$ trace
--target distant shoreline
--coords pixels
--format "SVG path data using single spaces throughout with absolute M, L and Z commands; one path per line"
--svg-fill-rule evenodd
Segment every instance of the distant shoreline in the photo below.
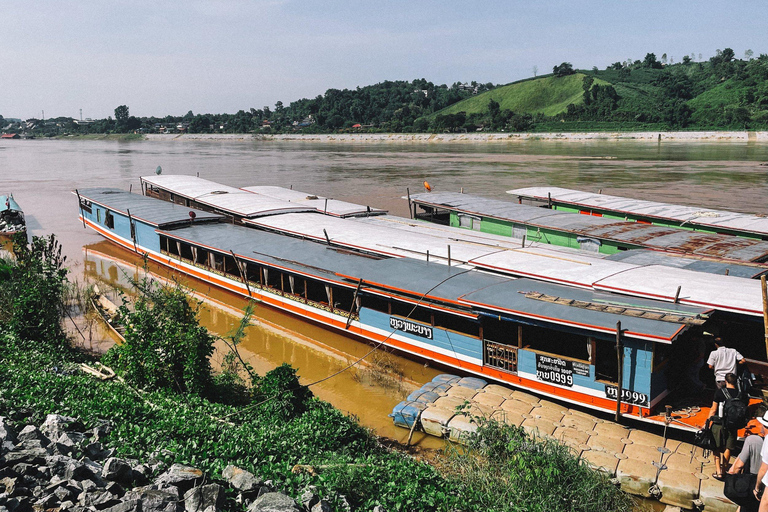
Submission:
M 768 131 L 672 131 L 668 132 L 646 131 L 644 132 L 560 132 L 538 133 L 447 133 L 441 134 L 419 133 L 355 133 L 333 134 L 151 134 L 143 135 L 135 134 L 73 135 L 56 138 L 63 140 L 72 139 L 107 140 L 189 141 L 200 140 L 241 141 L 268 141 L 346 143 L 508 143 L 531 141 L 581 142 L 591 141 L 629 140 L 655 142 L 668 141 L 703 142 L 768 142 Z

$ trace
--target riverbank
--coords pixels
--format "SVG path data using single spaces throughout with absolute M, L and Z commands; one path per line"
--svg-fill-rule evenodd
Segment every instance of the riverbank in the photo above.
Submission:
M 184 141 L 193 140 L 222 140 L 233 141 L 240 140 L 339 143 L 507 143 L 530 141 L 569 141 L 578 142 L 600 140 L 673 141 L 698 142 L 768 142 L 768 131 L 702 131 L 690 132 L 680 131 L 678 132 L 562 132 L 540 133 L 449 133 L 440 134 L 420 133 L 356 133 L 334 134 L 157 134 L 149 134 L 145 136 L 147 140 L 159 140 L 163 141 L 176 140 Z

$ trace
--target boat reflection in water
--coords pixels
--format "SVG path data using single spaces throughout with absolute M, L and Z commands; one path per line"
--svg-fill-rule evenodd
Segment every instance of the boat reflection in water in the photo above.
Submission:
M 293 317 L 257 304 L 251 327 L 246 328 L 246 336 L 239 348 L 242 356 L 261 375 L 285 362 L 297 369 L 301 382 L 305 384 L 319 380 L 341 370 L 369 351 L 370 347 L 298 320 Z M 388 416 L 394 406 L 422 383 L 431 380 L 440 371 L 387 352 L 383 349 L 370 356 L 360 365 L 312 387 L 312 393 L 343 411 L 356 416 L 362 425 L 374 429 L 378 435 L 405 442 L 409 432 L 395 427 Z M 132 282 L 147 275 L 161 282 L 171 283 L 175 280 L 187 288 L 192 295 L 203 303 L 200 312 L 200 323 L 216 335 L 224 336 L 238 326 L 248 300 L 149 262 L 145 272 L 142 258 L 107 241 L 84 246 L 85 277 L 88 282 L 97 282 L 102 291 L 117 290 L 128 293 L 133 289 Z M 424 448 L 441 448 L 444 441 L 416 432 L 411 443 Z M 222 341 L 218 341 L 213 359 L 214 368 L 218 367 L 227 348 Z M 399 375 L 381 373 L 383 367 L 393 368 Z

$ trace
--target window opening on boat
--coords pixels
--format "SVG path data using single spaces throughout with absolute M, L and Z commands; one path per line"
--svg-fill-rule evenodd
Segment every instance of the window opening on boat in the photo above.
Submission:
M 90 214 L 92 213 L 92 204 L 89 200 L 82 198 L 80 202 L 80 206 L 82 210 Z
M 105 213 L 105 226 L 111 229 L 114 229 L 114 217 L 111 211 L 107 210 Z
M 324 283 L 313 279 L 305 279 L 307 289 L 306 298 L 311 301 L 318 303 L 324 304 L 328 304 L 328 299 Z
M 414 304 L 394 300 L 391 303 L 391 315 L 399 316 L 404 318 L 408 318 L 413 321 L 424 323 L 429 325 L 433 325 L 432 316 L 432 310 L 417 305 L 414 311 Z
M 193 259 L 192 249 L 190 244 L 182 242 L 181 241 L 179 245 L 180 249 L 179 252 L 180 258 L 191 262 Z
M 594 346 L 594 352 L 592 356 L 595 368 L 595 379 L 598 381 L 618 384 L 618 365 L 616 353 L 616 340 L 595 339 Z
M 587 336 L 562 331 L 558 332 L 532 325 L 525 325 L 523 328 L 523 348 L 529 350 L 582 361 L 589 363 L 589 342 Z
M 478 322 L 468 318 L 448 313 L 437 311 L 433 311 L 433 325 L 436 327 L 441 328 L 461 334 L 473 337 L 480 337 L 480 325 Z
M 508 345 L 496 343 L 487 339 L 483 341 L 483 360 L 484 364 L 490 366 L 501 369 L 508 372 L 517 373 L 517 347 L 513 347 Z
M 364 295 L 361 300 L 361 307 L 377 311 L 388 314 L 390 314 L 390 301 L 378 296 L 370 295 Z

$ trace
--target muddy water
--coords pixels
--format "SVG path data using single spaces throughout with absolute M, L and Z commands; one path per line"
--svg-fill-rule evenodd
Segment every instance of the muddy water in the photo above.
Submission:
M 277 185 L 388 209 L 397 215 L 407 215 L 406 190 L 421 191 L 425 179 L 438 191 L 460 191 L 509 200 L 506 190 L 525 186 L 552 185 L 657 200 L 767 214 L 768 170 L 768 146 L 754 143 L 611 141 L 566 142 L 532 141 L 503 144 L 332 144 L 289 142 L 197 141 L 93 141 L 13 140 L 0 142 L 0 193 L 12 193 L 25 211 L 31 234 L 56 233 L 62 242 L 74 277 L 82 281 L 86 270 L 117 280 L 131 255 L 112 246 L 77 222 L 77 204 L 72 189 L 102 186 L 139 189 L 139 176 L 151 174 L 159 164 L 165 173 L 194 174 L 232 186 Z M 285 361 L 297 367 L 304 383 L 311 382 L 332 374 L 369 350 L 365 345 L 271 311 L 257 310 L 257 325 L 250 328 L 244 348 L 259 374 Z M 413 384 L 429 380 L 438 371 L 389 354 L 378 363 L 402 369 L 403 381 L 395 386 L 380 385 L 365 369 L 344 373 L 314 387 L 315 393 L 388 437 L 403 439 L 404 432 L 393 428 L 386 415 Z M 203 322 L 216 333 L 225 334 L 238 322 L 237 312 L 245 306 L 242 300 L 196 283 L 195 288 L 210 299 L 203 313 Z M 89 260 L 83 255 L 87 245 Z

